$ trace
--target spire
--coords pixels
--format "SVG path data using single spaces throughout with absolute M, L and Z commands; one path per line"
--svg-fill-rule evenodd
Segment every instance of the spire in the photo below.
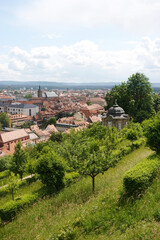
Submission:
M 38 95 L 38 97 L 42 97 L 42 92 L 39 84 Z

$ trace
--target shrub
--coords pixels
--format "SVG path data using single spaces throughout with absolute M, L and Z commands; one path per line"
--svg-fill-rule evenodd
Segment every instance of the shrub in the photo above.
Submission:
M 47 146 L 43 148 L 42 154 L 39 158 L 37 162 L 36 168 L 36 172 L 38 173 L 42 183 L 46 185 L 48 191 L 51 192 L 55 192 L 61 189 L 64 185 L 63 180 L 65 173 L 65 165 L 61 157 L 50 148 Z
M 19 210 L 23 208 L 27 205 L 29 205 L 33 203 L 38 198 L 38 194 L 27 194 L 25 195 L 24 195 L 20 198 L 15 199 L 14 201 L 12 200 L 8 202 L 0 208 L 0 216 L 2 221 L 9 221 L 16 215 Z
M 7 170 L 10 168 L 10 164 L 12 159 L 12 156 L 10 155 L 6 155 L 8 156 L 4 156 L 0 157 L 0 172 Z
M 0 172 L 0 179 L 2 179 L 8 176 L 9 176 L 10 171 L 9 170 L 5 170 L 5 171 Z
M 132 129 L 128 129 L 126 136 L 127 139 L 133 141 L 133 140 L 137 140 L 138 138 L 138 134 L 136 130 Z
M 131 148 L 133 149 L 133 150 L 138 148 L 145 143 L 145 139 L 143 138 L 140 139 L 132 142 Z
M 157 159 L 153 160 L 146 159 L 145 161 L 139 163 L 132 168 L 128 171 L 125 174 L 123 181 L 124 188 L 127 194 L 128 193 L 130 195 L 139 193 L 146 189 L 152 182 L 155 177 L 160 166 L 160 162 Z
M 130 153 L 132 150 L 131 146 L 126 146 L 120 149 L 123 156 L 124 156 Z
M 7 186 L 0 188 L 0 197 L 7 195 L 8 191 L 8 190 Z

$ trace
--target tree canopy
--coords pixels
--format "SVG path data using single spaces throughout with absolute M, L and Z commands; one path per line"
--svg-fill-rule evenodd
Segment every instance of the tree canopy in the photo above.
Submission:
M 125 111 L 128 114 L 132 117 L 135 122 L 141 122 L 146 119 L 150 117 L 151 117 L 154 112 L 153 91 L 150 83 L 149 80 L 144 74 L 140 73 L 136 73 L 131 76 L 126 83 L 123 83 L 117 86 L 113 87 L 111 91 L 110 92 L 106 94 L 107 107 L 109 108 L 110 107 L 114 105 L 115 99 L 117 99 L 119 104 Z
M 10 123 L 10 120 L 8 114 L 4 112 L 0 113 L 0 123 L 2 126 L 3 127 L 9 127 Z
M 157 113 L 155 116 L 149 119 L 144 121 L 143 123 L 144 133 L 146 137 L 147 141 L 146 144 L 147 142 L 147 144 L 150 148 L 158 153 L 160 153 L 160 113 Z
M 13 155 L 13 158 L 11 164 L 11 171 L 15 173 L 16 175 L 19 174 L 21 178 L 21 180 L 25 171 L 27 159 L 28 158 L 27 154 L 23 148 L 22 150 L 22 146 L 21 142 L 18 142 L 16 146 L 15 147 L 15 151 Z
M 61 189 L 64 185 L 63 180 L 65 172 L 65 166 L 64 162 L 60 156 L 56 153 L 53 150 L 53 149 L 48 146 L 45 146 L 42 151 L 41 154 L 41 155 L 37 161 L 36 170 L 37 174 L 38 173 L 43 184 L 45 184 L 48 190 L 51 192 L 57 191 Z
M 27 93 L 24 97 L 24 98 L 28 99 L 32 98 L 32 94 L 31 93 Z
M 48 125 L 52 125 L 52 124 L 56 125 L 56 118 L 55 117 L 51 117 L 51 119 L 50 117 L 46 124 L 48 127 Z

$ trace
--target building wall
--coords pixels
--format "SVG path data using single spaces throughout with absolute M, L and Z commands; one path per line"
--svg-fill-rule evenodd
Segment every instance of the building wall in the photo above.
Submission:
M 128 118 L 124 119 L 119 118 L 121 119 L 113 119 L 113 118 L 109 116 L 105 118 L 102 118 L 102 125 L 105 126 L 115 127 L 119 130 L 126 126 L 128 122 Z
M 39 108 L 40 107 L 36 106 L 33 108 L 22 108 L 10 107 L 4 108 L 6 107 L 0 107 L 0 112 L 6 112 L 12 114 L 23 114 L 29 116 L 34 116 L 39 112 Z

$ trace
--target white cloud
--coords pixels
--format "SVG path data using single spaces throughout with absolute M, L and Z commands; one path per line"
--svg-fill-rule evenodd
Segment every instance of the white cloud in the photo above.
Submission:
M 120 51 L 102 51 L 96 43 L 86 40 L 75 43 L 76 44 L 60 47 L 54 46 L 33 48 L 29 51 L 25 51 L 17 47 L 12 48 L 8 55 L 4 56 L 5 55 L 0 56 L 0 79 L 5 74 L 5 78 L 8 79 L 26 80 L 30 81 L 35 80 L 66 81 L 74 82 L 75 81 L 83 82 L 100 81 L 125 81 L 133 73 L 138 72 L 136 71 L 142 72 L 149 76 L 151 81 L 159 81 L 158 74 L 160 74 L 160 39 L 152 40 L 148 38 L 143 38 L 143 40 L 132 45 L 132 49 Z
M 53 26 L 61 25 L 65 26 L 72 25 L 77 25 L 85 27 L 94 27 L 110 25 L 125 29 L 131 31 L 141 32 L 145 33 L 145 34 L 156 30 L 156 31 L 160 32 L 160 0 L 111 0 L 101 0 L 97 1 L 89 0 L 53 0 L 33 0 L 32 3 L 28 2 L 28 6 L 25 6 L 25 8 L 21 8 L 16 12 L 19 22 L 20 23 L 29 25 L 31 27 L 35 26 L 40 28 L 43 26 L 47 27 L 48 25 Z

